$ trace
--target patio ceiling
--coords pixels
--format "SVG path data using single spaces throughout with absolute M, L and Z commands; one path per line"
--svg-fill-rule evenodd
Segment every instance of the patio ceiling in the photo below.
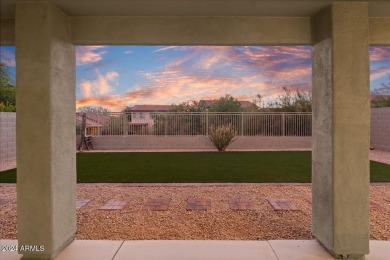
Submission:
M 286 17 L 297 16 L 301 17 L 314 15 L 325 6 L 333 2 L 343 2 L 340 0 L 195 0 L 96 0 L 51 0 L 53 2 L 71 16 L 263 16 Z M 369 15 L 373 17 L 386 16 L 390 13 L 390 1 L 384 0 L 364 0 L 361 2 L 370 2 Z M 15 17 L 15 3 L 22 0 L 1 0 L 1 17 Z M 357 2 L 362 0 L 354 0 Z

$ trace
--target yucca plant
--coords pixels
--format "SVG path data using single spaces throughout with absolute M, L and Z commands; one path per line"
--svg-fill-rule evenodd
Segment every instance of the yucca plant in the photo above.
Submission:
M 236 133 L 230 124 L 229 125 L 225 125 L 214 127 L 216 126 L 211 126 L 209 132 L 209 137 L 210 139 L 218 150 L 219 151 L 225 151 L 228 146 L 236 140 L 235 135 L 236 137 Z

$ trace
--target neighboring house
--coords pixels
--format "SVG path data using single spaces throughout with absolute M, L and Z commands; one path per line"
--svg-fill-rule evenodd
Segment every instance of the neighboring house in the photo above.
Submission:
M 131 113 L 131 117 L 130 130 L 133 134 L 145 134 L 152 131 L 154 123 L 154 121 L 151 117 L 151 113 L 154 112 L 168 112 L 170 107 L 172 106 L 169 105 L 136 105 L 130 109 Z
M 86 134 L 89 135 L 101 135 L 102 133 L 103 126 L 107 123 L 108 119 L 109 121 L 111 116 L 102 114 L 94 113 L 86 113 Z M 82 113 L 77 113 L 76 116 L 76 125 L 80 127 L 80 130 L 76 129 L 77 130 L 77 134 L 82 134 L 78 131 L 81 131 L 82 119 Z

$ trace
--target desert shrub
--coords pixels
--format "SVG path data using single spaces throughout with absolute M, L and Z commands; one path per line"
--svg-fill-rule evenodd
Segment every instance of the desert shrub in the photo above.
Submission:
M 16 106 L 13 105 L 7 102 L 5 104 L 1 102 L 0 103 L 0 112 L 16 112 Z
M 225 150 L 230 144 L 236 140 L 235 135 L 236 137 L 236 133 L 231 125 L 223 125 L 221 126 L 216 126 L 218 127 L 212 126 L 210 127 L 209 136 L 210 139 L 218 150 L 219 151 L 225 151 Z

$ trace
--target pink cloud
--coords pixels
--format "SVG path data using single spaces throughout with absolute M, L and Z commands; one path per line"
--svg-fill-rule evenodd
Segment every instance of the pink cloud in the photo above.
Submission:
M 105 74 L 101 74 L 98 69 L 96 69 L 97 79 L 92 81 L 84 80 L 80 83 L 80 87 L 82 94 L 83 98 L 89 98 L 95 96 L 100 96 L 112 93 L 114 91 L 114 87 L 112 86 L 112 82 L 113 83 L 117 84 L 117 79 L 120 75 L 118 73 L 114 71 L 110 71 Z
M 274 70 L 270 70 L 266 72 L 265 72 L 273 81 L 276 80 L 276 82 L 290 82 L 302 80 L 302 79 L 306 81 L 310 81 L 310 80 L 312 69 L 310 66 L 300 66 L 302 67 L 297 67 L 289 69 Z
M 163 47 L 152 52 L 154 52 L 154 53 L 168 50 L 173 49 L 175 49 L 179 47 L 177 46 L 165 46 L 167 47 Z
M 150 94 L 148 91 L 140 90 L 138 91 L 134 91 L 130 93 L 127 93 L 119 95 L 113 95 L 105 97 L 90 97 L 82 99 L 76 101 L 76 107 L 87 106 L 102 106 L 107 108 L 113 111 L 120 111 L 126 106 L 130 103 L 135 103 L 140 101 L 149 96 Z M 142 103 L 147 105 L 147 102 Z
M 106 47 L 104 46 L 76 46 L 76 64 L 77 66 L 81 65 L 85 65 L 85 64 L 97 62 L 103 59 L 103 55 L 108 51 L 106 51 L 101 50 Z
M 379 61 L 390 60 L 390 47 L 380 46 L 382 47 L 371 47 L 370 50 L 370 61 Z
M 282 46 L 272 51 L 268 48 L 260 49 L 260 56 L 256 56 L 256 53 L 252 51 L 246 53 L 237 53 L 235 46 L 228 47 L 224 46 L 196 46 L 188 49 L 181 49 L 187 52 L 173 61 L 163 68 L 155 71 L 141 74 L 148 80 L 146 84 L 138 86 L 138 90 L 142 89 L 146 90 L 147 100 L 152 100 L 154 104 L 160 102 L 164 104 L 177 103 L 188 100 L 198 100 L 205 97 L 214 99 L 228 93 L 234 96 L 245 98 L 252 101 L 259 93 L 264 96 L 275 96 L 275 93 L 281 93 L 283 87 L 293 86 L 295 90 L 297 88 L 304 89 L 311 85 L 311 70 L 310 61 L 311 53 L 310 49 L 299 47 L 294 48 Z M 268 67 L 277 66 L 287 62 L 292 59 L 297 59 L 306 60 L 307 65 L 299 64 L 291 67 L 280 69 Z M 253 60 L 258 61 L 260 57 L 272 57 L 263 59 L 264 62 L 268 62 L 266 71 L 258 62 L 246 63 L 241 62 L 248 60 L 248 53 L 251 55 Z M 244 70 L 233 70 L 238 66 L 242 66 Z
M 222 46 L 218 46 L 216 47 L 211 47 L 213 48 L 208 47 L 208 51 L 206 53 L 199 61 L 199 65 L 203 68 L 208 69 L 211 67 L 220 63 L 231 63 L 232 61 L 233 60 L 228 58 L 233 54 L 232 49 L 231 47 Z
M 271 47 L 262 47 L 254 49 L 252 48 L 247 48 L 243 53 L 242 59 L 248 59 L 258 61 L 262 66 L 267 67 L 271 67 L 271 66 L 288 62 L 293 62 L 297 60 L 311 60 L 311 50 L 303 46 L 294 46 L 296 47 L 288 46 L 275 46 Z
M 206 99 L 218 99 L 222 94 L 228 93 L 241 100 L 247 100 L 252 101 L 258 93 L 267 98 L 273 98 L 282 93 L 282 88 L 279 86 L 269 86 L 268 83 L 261 81 L 261 77 L 251 76 L 236 78 L 206 78 L 188 75 L 182 76 L 176 71 L 163 71 L 164 76 L 158 73 L 148 75 L 149 82 L 145 85 L 140 85 L 130 92 L 118 95 L 103 97 L 90 97 L 78 101 L 76 106 L 94 105 L 107 107 L 112 111 L 121 111 L 126 105 L 143 104 L 170 104 L 193 100 Z
M 121 111 L 126 105 L 145 104 L 166 104 L 179 103 L 185 101 L 204 99 L 216 99 L 227 93 L 237 98 L 253 101 L 258 93 L 266 99 L 273 98 L 282 93 L 282 87 L 305 90 L 310 89 L 311 81 L 311 48 L 303 47 L 278 46 L 275 50 L 268 47 L 253 47 L 241 48 L 233 46 L 194 46 L 190 47 L 184 46 L 179 47 L 169 46 L 156 50 L 160 52 L 175 48 L 183 53 L 160 69 L 139 73 L 145 79 L 145 83 L 139 84 L 128 89 L 126 93 L 110 96 L 103 96 L 107 93 L 111 93 L 110 88 L 105 85 L 103 79 L 114 82 L 119 75 L 113 74 L 99 75 L 96 82 L 83 82 L 82 89 L 84 99 L 77 101 L 77 106 L 92 105 L 102 105 L 113 111 Z
M 375 69 L 374 69 L 370 71 L 370 80 L 375 80 L 385 76 L 390 73 L 390 66 L 386 66 L 382 67 L 379 68 Z

